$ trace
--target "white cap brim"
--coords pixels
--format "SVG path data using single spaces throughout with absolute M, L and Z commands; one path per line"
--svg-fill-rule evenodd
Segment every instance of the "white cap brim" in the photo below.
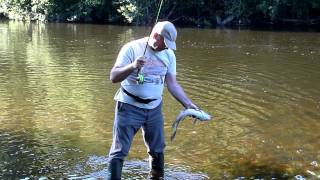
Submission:
M 164 38 L 164 41 L 167 48 L 174 50 L 176 50 L 176 43 L 173 41 L 168 40 L 167 38 Z

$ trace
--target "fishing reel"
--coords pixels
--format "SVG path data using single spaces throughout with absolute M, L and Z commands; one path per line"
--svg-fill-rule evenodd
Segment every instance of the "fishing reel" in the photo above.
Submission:
M 144 82 L 144 78 L 145 78 L 143 73 L 138 73 L 136 79 L 137 83 L 139 84 L 143 84 Z

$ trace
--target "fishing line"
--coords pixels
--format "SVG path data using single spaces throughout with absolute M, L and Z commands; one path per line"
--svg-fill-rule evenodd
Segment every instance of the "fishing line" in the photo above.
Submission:
M 140 70 L 143 68 L 139 69 L 137 73 L 137 77 L 136 79 L 139 84 L 143 84 L 144 80 L 144 74 L 139 72 L 141 71 Z M 163 0 L 161 0 L 160 4 L 158 8 L 157 17 L 156 15 L 156 20 L 153 27 L 157 24 L 161 9 L 163 4 Z M 153 28 L 152 27 L 148 37 L 146 45 L 144 49 L 143 57 L 144 55 L 145 57 L 146 49 L 147 51 L 148 42 L 149 42 L 152 31 Z
M 159 15 L 162 7 L 163 1 L 164 0 L 161 0 L 158 10 L 155 23 L 154 24 L 155 26 L 158 21 Z M 145 47 L 143 56 L 144 55 L 145 55 L 147 47 L 150 37 L 150 36 L 152 32 L 152 28 L 151 31 L 150 31 L 146 46 Z

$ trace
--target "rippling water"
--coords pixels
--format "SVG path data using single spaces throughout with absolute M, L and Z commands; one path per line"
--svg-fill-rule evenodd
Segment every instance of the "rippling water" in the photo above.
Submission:
M 193 29 L 183 28 L 178 30 L 177 78 L 189 96 L 195 103 L 214 116 L 214 121 L 192 124 L 191 118 L 184 120 L 180 125 L 175 141 L 171 144 L 169 139 L 172 132 L 171 123 L 182 108 L 166 90 L 164 97 L 164 110 L 167 145 L 166 150 L 166 179 L 211 179 L 276 178 L 280 179 L 317 178 L 320 174 L 320 144 L 318 132 L 320 128 L 320 33 L 304 32 L 274 32 L 239 30 L 209 29 Z M 38 178 L 42 177 L 78 179 L 85 178 L 103 178 L 107 176 L 106 156 L 111 143 L 114 105 L 113 96 L 119 85 L 111 84 L 109 80 L 109 72 L 120 48 L 126 42 L 146 35 L 150 29 L 138 27 L 133 28 L 116 26 L 69 24 L 33 24 L 7 21 L 0 23 L 0 179 L 25 178 Z M 124 178 L 145 179 L 148 170 L 146 149 L 139 133 L 137 135 L 124 168 Z

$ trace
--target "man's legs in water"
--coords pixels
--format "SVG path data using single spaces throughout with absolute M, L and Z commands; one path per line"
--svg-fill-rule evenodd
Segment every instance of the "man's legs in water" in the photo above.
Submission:
M 164 177 L 164 154 L 163 154 L 165 146 L 164 127 L 164 123 L 162 113 L 162 102 L 159 106 L 153 109 L 148 111 L 148 114 L 146 122 L 142 125 L 144 140 L 146 145 L 148 149 L 150 166 L 149 179 L 163 179 Z

